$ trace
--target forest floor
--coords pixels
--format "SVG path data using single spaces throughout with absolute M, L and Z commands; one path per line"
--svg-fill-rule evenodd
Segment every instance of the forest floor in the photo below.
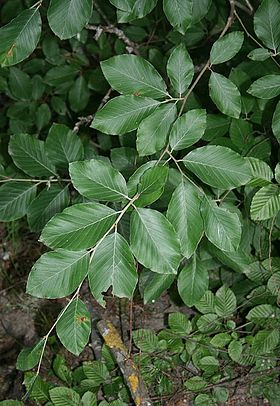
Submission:
M 17 223 L 9 228 L 0 225 L 0 400 L 11 399 L 21 399 L 24 394 L 23 373 L 15 369 L 17 356 L 22 348 L 33 344 L 49 330 L 66 301 L 62 299 L 51 301 L 33 298 L 25 293 L 25 287 L 28 274 L 33 264 L 43 251 L 43 246 L 37 242 L 36 236 L 28 232 L 24 225 Z M 167 294 L 162 296 L 155 304 L 145 306 L 140 302 L 123 302 L 115 298 L 108 298 L 105 310 L 92 300 L 85 287 L 82 298 L 89 304 L 91 309 L 96 309 L 96 316 L 111 320 L 119 331 L 125 343 L 129 343 L 130 330 L 138 328 L 151 328 L 157 331 L 164 328 L 169 313 L 179 311 L 189 313 L 189 308 L 175 305 Z M 246 383 L 238 382 L 238 384 L 230 390 L 230 398 L 226 406 L 258 406 L 269 404 L 263 399 L 249 397 L 249 391 Z M 75 357 L 63 350 L 63 354 L 69 364 L 74 367 L 84 361 L 93 359 L 93 352 L 90 345 L 85 348 L 80 357 Z M 162 401 L 163 406 L 182 406 L 191 405 L 190 395 L 182 393 L 180 397 L 174 397 Z M 47 374 L 49 366 L 48 361 L 42 366 L 41 375 Z M 34 405 L 29 400 L 26 405 Z

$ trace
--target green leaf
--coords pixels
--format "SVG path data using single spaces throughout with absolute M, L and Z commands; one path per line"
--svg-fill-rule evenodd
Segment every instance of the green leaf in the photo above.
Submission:
M 174 280 L 175 276 L 171 274 L 160 274 L 146 270 L 141 272 L 140 277 L 140 285 L 141 283 L 141 276 L 142 278 L 145 271 L 147 275 L 143 284 L 144 285 L 142 288 L 143 292 L 144 304 L 150 303 L 154 303 L 161 295 L 165 291 L 170 287 Z
M 201 316 L 197 321 L 197 326 L 199 331 L 203 333 L 214 332 L 221 329 L 221 324 L 218 319 L 218 316 L 215 314 L 211 313 Z
M 138 188 L 138 193 L 140 194 L 139 198 L 135 202 L 135 206 L 139 207 L 148 205 L 159 199 L 163 192 L 166 182 L 168 174 L 168 166 L 156 166 L 149 169 L 141 176 Z
M 201 377 L 199 376 L 195 376 L 190 378 L 186 381 L 185 381 L 184 385 L 188 390 L 193 391 L 200 391 L 207 386 L 207 382 Z
M 210 56 L 210 63 L 213 65 L 223 63 L 233 58 L 240 50 L 243 44 L 244 38 L 244 33 L 239 31 L 235 31 L 228 34 L 223 37 L 218 39 L 213 45 L 211 49 Z
M 69 100 L 71 109 L 75 112 L 78 112 L 84 110 L 89 102 L 90 94 L 87 84 L 87 83 L 83 76 L 79 76 L 76 80 L 69 92 Z
M 267 100 L 275 97 L 279 95 L 280 93 L 280 75 L 274 74 L 270 74 L 272 75 L 267 75 L 262 77 L 258 79 L 254 82 L 252 84 L 248 90 L 248 93 L 258 98 Z
M 87 308 L 83 302 L 77 297 L 67 308 L 59 318 L 58 322 L 56 326 L 56 331 L 59 338 L 61 342 L 67 350 L 77 356 L 81 353 L 88 342 L 91 330 L 91 325 L 90 314 Z
M 203 218 L 204 226 L 205 233 L 207 237 L 215 246 L 224 251 L 236 251 L 240 243 L 242 230 L 240 220 L 237 214 L 225 209 L 220 207 L 213 201 L 208 200 L 208 198 L 205 198 L 202 203 L 201 209 L 201 213 Z
M 6 222 L 7 221 L 13 221 L 18 219 L 24 216 L 27 212 L 29 206 L 32 201 L 36 195 L 36 185 L 26 182 L 16 182 L 12 181 L 5 184 L 0 188 L 0 221 Z
M 163 9 L 166 16 L 168 20 L 175 30 L 179 31 L 181 34 L 185 34 L 186 30 L 188 29 L 192 22 L 192 2 L 184 0 L 163 0 Z
M 215 72 L 211 72 L 209 83 L 209 93 L 211 98 L 217 107 L 222 113 L 234 118 L 239 118 L 241 111 L 241 97 L 238 89 L 234 83 L 227 78 L 220 74 Z
M 93 361 L 89 362 L 83 363 L 83 369 L 84 373 L 88 379 L 90 379 L 93 385 L 97 387 L 105 382 L 109 377 L 109 372 L 106 366 L 103 362 L 99 361 Z
M 112 234 L 107 236 L 97 247 L 90 264 L 88 277 L 91 291 L 96 300 L 102 305 L 106 304 L 104 303 L 102 292 L 106 292 L 112 285 L 112 293 L 114 296 L 132 298 L 138 279 L 135 263 L 128 244 L 126 240 L 116 231 Z
M 280 144 L 280 101 L 279 101 L 276 106 L 272 120 L 272 129 L 273 133 L 279 144 Z
M 31 230 L 37 232 L 41 231 L 45 225 L 55 214 L 60 212 L 69 205 L 70 198 L 67 187 L 63 188 L 57 185 L 53 185 L 48 189 L 44 189 L 31 203 L 28 208 L 27 215 L 28 224 Z
M 248 58 L 254 61 L 264 61 L 270 58 L 271 54 L 269 50 L 264 48 L 259 48 L 252 50 L 248 55 L 247 54 Z
M 216 291 L 215 302 L 215 311 L 218 316 L 226 318 L 226 317 L 230 317 L 236 310 L 236 299 L 235 295 L 232 291 L 231 289 L 224 285 Z
M 234 340 L 229 344 L 228 351 L 228 353 L 231 359 L 235 362 L 239 363 L 243 349 L 242 347 L 242 343 L 240 341 Z
M 151 353 L 156 352 L 158 349 L 158 339 L 156 335 L 153 330 L 149 329 L 140 329 L 133 331 L 133 339 L 134 343 L 141 351 Z
M 73 390 L 69 388 L 63 387 L 55 387 L 49 391 L 49 394 L 52 402 L 54 406 L 79 406 L 80 404 L 80 397 L 78 393 Z
M 24 380 L 23 384 L 24 384 L 29 395 L 29 397 L 37 402 L 42 401 L 40 402 L 45 402 L 50 400 L 49 395 L 49 384 L 44 381 L 39 377 L 41 376 L 36 376 L 36 374 L 32 372 L 26 372 L 24 375 Z
M 221 387 L 217 387 L 213 389 L 213 395 L 214 397 L 217 402 L 222 404 L 226 402 L 228 402 L 227 401 L 229 397 L 229 390 L 227 388 Z
M 275 272 L 269 279 L 267 285 L 267 287 L 272 294 L 276 296 L 280 295 L 279 294 L 280 288 L 280 272 Z
M 18 134 L 11 136 L 9 144 L 9 153 L 13 159 L 14 163 L 24 172 L 31 176 L 39 176 L 47 177 L 51 176 L 56 175 L 54 166 L 47 156 L 44 142 L 39 140 L 33 136 L 26 134 Z
M 38 131 L 40 131 L 47 125 L 48 125 L 51 119 L 51 112 L 49 107 L 45 102 L 38 107 L 36 114 L 35 120 Z
M 173 313 L 169 314 L 168 319 L 168 324 L 171 330 L 175 333 L 181 335 L 187 335 L 191 332 L 192 328 L 191 322 L 190 322 L 185 314 L 177 312 L 178 313 Z
M 166 142 L 172 123 L 175 121 L 177 112 L 175 104 L 167 104 L 161 106 L 155 111 L 141 122 L 137 131 L 137 139 L 136 144 L 139 155 L 142 156 L 151 155 L 160 150 L 165 146 Z
M 72 182 L 74 186 L 78 191 L 81 194 L 89 198 L 104 201 L 122 201 L 127 195 L 127 188 L 125 180 L 121 174 L 109 164 L 103 160 L 93 159 L 88 161 L 74 162 L 69 165 L 69 170 Z
M 177 47 L 174 48 L 169 57 L 167 64 L 167 73 L 170 80 L 172 86 L 177 94 L 181 97 L 183 93 L 187 90 L 192 81 L 194 73 L 194 68 L 192 60 L 184 44 L 180 43 Z
M 251 123 L 240 118 L 241 119 L 232 119 L 230 127 L 230 138 L 234 144 L 235 145 L 237 146 L 239 151 L 243 151 L 244 149 L 245 148 L 254 144 L 253 129 L 253 127 Z
M 276 348 L 278 344 L 279 340 L 279 332 L 278 328 L 273 330 L 265 330 L 259 331 L 253 339 L 252 344 L 252 352 L 259 355 L 263 354 L 267 354 Z
M 257 324 L 261 324 L 262 325 L 271 319 L 275 318 L 277 313 L 277 308 L 269 304 L 263 304 L 256 306 L 252 309 L 249 312 L 246 317 L 249 320 Z
M 195 143 L 200 140 L 204 133 L 206 128 L 206 110 L 202 109 L 195 109 L 189 111 L 178 118 L 172 127 L 170 134 L 170 145 L 173 150 L 179 150 L 187 148 Z
M 89 391 L 88 391 L 84 393 L 81 400 L 81 406 L 97 406 L 97 402 L 96 395 L 93 393 Z
M 68 366 L 67 366 L 65 358 L 59 355 L 56 355 L 54 360 L 52 364 L 52 368 L 54 373 L 59 379 L 68 384 L 70 383 L 71 384 L 73 380 L 73 376 L 72 372 Z
M 44 228 L 40 237 L 40 241 L 51 248 L 64 248 L 68 250 L 77 250 L 86 249 L 94 246 L 104 235 L 114 223 L 117 213 L 107 206 L 97 203 L 81 203 L 67 208 L 61 213 L 55 215 L 47 224 Z
M 149 161 L 142 165 L 133 173 L 129 179 L 127 185 L 130 198 L 131 197 L 132 197 L 137 193 L 140 180 L 143 174 L 150 168 L 156 166 L 157 161 L 155 160 L 151 161 Z
M 278 163 L 275 168 L 275 179 L 278 184 L 280 184 L 280 163 Z
M 25 10 L 19 14 L 10 22 L 6 25 L 0 28 L 0 35 L 1 39 L 0 46 L 0 60 L 1 66 L 9 66 L 17 64 L 27 58 L 35 49 L 39 41 L 41 33 L 41 17 L 38 8 L 31 8 L 26 10 Z
M 156 6 L 157 0 L 130 0 L 131 8 L 132 9 L 128 12 L 124 12 L 122 9 L 117 11 L 118 22 L 123 23 L 125 23 L 133 20 L 138 19 L 143 17 L 152 11 L 155 6 Z M 119 406 L 117 405 L 111 405 L 114 406 Z M 123 405 L 118 405 L 121 406 Z
M 208 283 L 209 279 L 207 270 L 202 263 L 195 255 L 182 270 L 179 275 L 178 280 L 178 290 L 181 297 L 185 304 L 190 307 L 200 300 L 203 295 L 208 288 Z
M 254 29 L 257 36 L 262 41 L 264 45 L 271 49 L 275 52 L 280 45 L 280 5 L 278 0 L 263 0 L 261 4 L 257 10 L 254 16 Z
M 204 314 L 211 313 L 215 312 L 214 311 L 214 295 L 211 290 L 207 290 L 198 302 L 196 302 L 195 306 L 198 311 Z
M 197 246 L 203 235 L 203 222 L 200 213 L 200 207 L 201 201 L 197 190 L 191 183 L 181 182 L 173 193 L 168 206 L 167 217 L 168 219 L 174 227 L 180 241 L 182 254 L 187 258 L 190 258 L 196 250 Z
M 32 82 L 30 77 L 26 73 L 19 69 L 15 67 L 9 69 L 9 87 L 11 92 L 14 97 L 20 100 L 30 100 L 31 98 L 32 86 Z
M 16 368 L 21 371 L 25 371 L 30 370 L 38 364 L 44 347 L 45 339 L 41 339 L 40 341 L 30 348 L 25 349 L 21 350 L 20 354 L 18 356 L 16 364 Z
M 265 186 L 270 183 L 273 177 L 273 173 L 271 169 L 267 163 L 259 159 L 251 157 L 246 157 L 245 159 L 249 162 L 251 169 L 252 176 L 252 180 L 249 183 L 250 186 Z
M 28 278 L 27 285 L 27 293 L 36 297 L 52 299 L 66 297 L 75 291 L 87 275 L 89 262 L 89 256 L 87 251 L 69 251 L 58 249 L 57 251 L 49 252 L 42 255 L 33 266 Z
M 112 5 L 113 5 L 117 8 L 123 11 L 131 12 L 133 7 L 134 0 L 109 0 Z
M 91 17 L 92 9 L 92 0 L 51 0 L 50 3 L 47 14 L 49 25 L 52 30 L 61 40 L 70 38 L 81 32 L 83 28 L 87 23 Z
M 168 95 L 166 85 L 160 75 L 151 63 L 139 56 L 131 55 L 118 55 L 101 62 L 101 68 L 105 77 L 110 84 L 112 88 L 116 90 L 120 93 L 133 95 L 150 97 L 156 99 L 164 98 Z
M 139 208 L 133 212 L 131 219 L 130 238 L 132 252 L 140 263 L 154 272 L 165 274 L 176 274 L 181 258 L 180 251 L 180 247 L 173 227 L 165 217 L 163 214 L 151 209 Z
M 251 171 L 248 162 L 241 156 L 232 150 L 226 147 L 213 145 L 208 145 L 196 149 L 192 151 L 183 158 L 183 162 L 187 169 L 191 171 L 202 181 L 210 186 L 222 189 L 232 189 L 247 183 L 251 177 Z
M 49 157 L 58 169 L 67 169 L 70 162 L 77 161 L 82 159 L 84 154 L 83 146 L 79 137 L 66 126 L 62 124 L 53 124 L 50 129 L 46 141 L 45 146 L 46 152 Z
M 254 220 L 266 220 L 276 216 L 280 209 L 280 189 L 276 184 L 271 184 L 261 188 L 254 196 L 251 203 L 250 212 L 251 218 Z
M 214 346 L 214 347 L 221 348 L 225 347 L 231 340 L 231 338 L 230 334 L 226 333 L 218 333 L 210 340 L 210 344 Z
M 152 113 L 159 104 L 159 102 L 150 98 L 125 95 L 127 96 L 118 96 L 108 102 L 101 110 L 97 112 L 91 125 L 92 128 L 95 128 L 104 133 L 109 134 L 124 134 L 137 128 L 142 120 Z
M 194 400 L 194 406 L 214 406 L 214 402 L 211 396 L 207 394 L 199 394 Z

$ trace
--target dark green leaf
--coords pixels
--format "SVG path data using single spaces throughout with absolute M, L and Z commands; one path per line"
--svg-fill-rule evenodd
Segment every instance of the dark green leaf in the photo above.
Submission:
M 244 36 L 243 32 L 236 31 L 230 33 L 219 39 L 213 44 L 210 54 L 210 63 L 214 65 L 214 64 L 218 64 L 226 62 L 232 58 L 238 53 L 242 46 L 244 40 Z
M 64 387 L 55 387 L 49 391 L 49 394 L 53 405 L 56 406 L 79 406 L 80 404 L 80 398 L 79 394 L 72 389 Z
M 212 71 L 209 82 L 209 93 L 211 98 L 218 108 L 222 113 L 234 118 L 239 118 L 241 111 L 241 97 L 238 89 L 235 84 L 221 74 Z
M 168 60 L 167 65 L 167 73 L 173 87 L 177 94 L 181 97 L 183 93 L 187 90 L 192 80 L 194 73 L 194 68 L 192 60 L 186 48 L 183 44 L 179 44 L 172 52 Z
M 275 97 L 279 95 L 280 93 L 280 75 L 272 74 L 271 75 L 267 75 L 262 77 L 254 82 L 252 84 L 248 90 L 248 92 L 252 95 L 261 99 L 270 99 Z
M 26 182 L 9 182 L 0 187 L 0 221 L 6 222 L 7 221 L 13 221 L 18 219 L 24 216 L 27 212 L 29 206 L 32 201 L 36 195 L 36 185 Z
M 89 262 L 89 255 L 87 251 L 68 251 L 60 249 L 59 250 L 43 254 L 33 266 L 28 278 L 27 285 L 27 293 L 33 296 L 38 297 L 51 299 L 64 297 L 69 295 L 75 291 L 87 275 Z
M 280 45 L 280 5 L 278 0 L 263 0 L 261 4 L 257 10 L 254 16 L 254 28 L 256 35 L 260 38 L 264 45 L 271 49 L 275 52 Z
M 31 348 L 23 349 L 18 356 L 16 366 L 17 369 L 21 371 L 25 371 L 30 370 L 38 364 L 40 359 L 41 354 L 43 350 L 45 339 L 42 339 L 32 347 Z
M 163 0 L 163 6 L 164 12 L 171 25 L 178 31 L 182 34 L 185 34 L 186 30 L 188 29 L 192 22 L 192 1 L 186 0 Z
M 127 96 L 122 96 L 116 97 L 108 102 L 101 110 L 97 112 L 91 126 L 107 134 L 124 134 L 137 128 L 142 120 L 152 113 L 159 104 L 159 102 L 150 98 L 125 95 Z
M 151 168 L 144 172 L 140 179 L 138 189 L 138 193 L 140 194 L 139 198 L 135 201 L 135 205 L 139 207 L 148 205 L 159 199 L 162 194 L 164 190 L 168 174 L 168 166 L 156 166 Z
M 83 76 L 80 76 L 75 82 L 73 86 L 71 88 L 69 94 L 69 100 L 71 109 L 75 112 L 77 112 L 81 111 L 85 109 L 89 101 L 90 95 L 87 84 Z
M 271 184 L 261 188 L 254 196 L 251 203 L 250 213 L 252 220 L 266 220 L 275 216 L 276 216 L 280 209 L 280 189 L 277 185 Z
M 118 55 L 100 63 L 104 75 L 112 87 L 120 93 L 138 96 L 144 96 L 159 99 L 166 97 L 168 95 L 165 82 L 153 66 L 147 61 L 139 56 L 131 55 Z

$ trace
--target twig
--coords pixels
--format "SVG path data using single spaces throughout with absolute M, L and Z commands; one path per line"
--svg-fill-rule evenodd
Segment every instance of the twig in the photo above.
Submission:
M 185 97 L 184 98 L 181 108 L 179 112 L 179 116 L 182 114 L 187 100 L 194 89 L 206 71 L 210 68 L 211 64 L 209 59 L 204 66 L 189 89 Z M 226 23 L 219 37 L 219 39 L 223 37 L 229 29 L 231 26 L 234 20 L 235 14 L 235 0 L 229 0 L 230 6 L 230 13 Z
M 242 10 L 250 15 L 252 14 L 252 10 L 249 8 L 245 6 L 238 1 L 235 2 L 236 7 L 240 8 Z
M 102 32 L 105 32 L 116 35 L 118 38 L 126 44 L 126 49 L 129 54 L 135 53 L 133 54 L 138 55 L 139 55 L 138 46 L 137 44 L 129 39 L 122 30 L 118 28 L 111 24 L 106 26 L 97 25 L 93 25 L 87 24 L 85 28 L 89 30 L 97 31 L 96 32 L 95 39 L 98 39 Z
M 137 406 L 152 406 L 152 402 L 149 396 L 147 389 L 141 376 L 136 366 L 131 358 L 129 358 L 129 354 L 128 350 L 125 346 L 118 332 L 111 322 L 102 320 L 97 323 L 98 329 L 104 340 L 106 345 L 109 347 L 115 358 L 118 365 L 129 388 L 133 399 L 136 405 Z

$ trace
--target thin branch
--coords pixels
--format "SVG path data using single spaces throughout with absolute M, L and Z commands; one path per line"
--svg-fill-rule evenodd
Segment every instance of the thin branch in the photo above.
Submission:
M 119 39 L 125 43 L 127 52 L 130 54 L 135 53 L 133 54 L 139 55 L 138 46 L 138 44 L 137 44 L 128 38 L 122 30 L 118 28 L 111 24 L 106 26 L 97 25 L 93 25 L 87 24 L 85 28 L 89 30 L 97 31 L 96 32 L 95 39 L 97 40 L 103 32 L 104 32 L 116 35 Z
M 179 112 L 179 116 L 183 113 L 186 102 L 190 95 L 193 91 L 204 74 L 211 66 L 210 59 L 209 59 L 204 66 L 189 89 L 185 97 L 184 98 L 181 108 Z M 234 20 L 235 14 L 235 0 L 229 0 L 230 6 L 230 13 L 226 23 L 219 37 L 219 39 L 223 37 L 229 29 L 231 26 Z

